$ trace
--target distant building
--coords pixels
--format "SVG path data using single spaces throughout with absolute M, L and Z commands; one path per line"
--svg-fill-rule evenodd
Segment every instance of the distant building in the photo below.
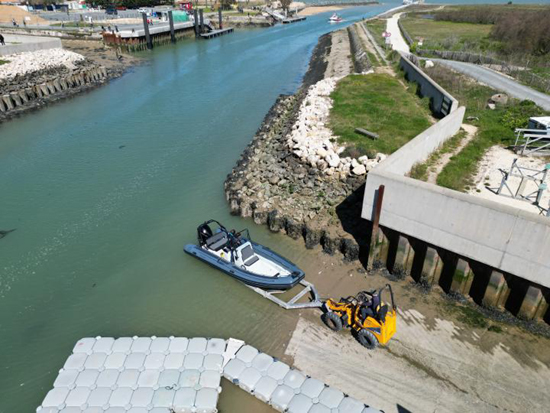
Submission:
M 81 10 L 89 8 L 84 0 L 73 0 L 71 1 L 64 1 L 62 4 L 68 8 L 70 10 Z

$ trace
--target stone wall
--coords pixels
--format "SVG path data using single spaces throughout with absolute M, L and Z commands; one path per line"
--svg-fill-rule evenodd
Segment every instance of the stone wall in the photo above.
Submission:
M 352 59 L 354 67 L 354 71 L 357 73 L 363 73 L 367 72 L 372 69 L 372 65 L 369 60 L 368 56 L 363 47 L 363 45 L 356 31 L 358 26 L 352 25 L 347 28 L 349 38 L 350 42 L 350 48 L 353 55 Z
M 67 70 L 65 73 L 57 75 L 53 74 L 37 77 L 36 74 L 13 81 L 2 89 L 3 93 L 0 97 L 0 120 L 5 119 L 13 115 L 40 105 L 52 100 L 60 98 L 103 83 L 109 78 L 109 74 L 106 68 L 95 66 L 88 66 L 71 71 Z M 36 82 L 29 81 L 32 77 Z

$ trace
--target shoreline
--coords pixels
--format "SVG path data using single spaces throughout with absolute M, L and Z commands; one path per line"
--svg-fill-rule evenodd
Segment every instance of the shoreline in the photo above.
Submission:
M 350 47 L 348 33 L 345 29 L 328 33 L 320 38 L 314 50 L 301 87 L 296 94 L 289 96 L 280 96 L 265 117 L 258 131 L 227 178 L 224 184 L 225 195 L 233 215 L 252 218 L 256 224 L 267 225 L 271 232 L 282 232 L 294 239 L 303 239 L 308 250 L 320 245 L 329 256 L 341 252 L 345 261 L 363 260 L 368 235 L 366 225 L 358 226 L 354 217 L 360 215 L 362 189 L 365 181 L 364 176 L 351 173 L 350 169 L 327 173 L 326 166 L 303 163 L 289 147 L 288 138 L 296 126 L 302 104 L 311 86 L 322 80 L 352 73 L 352 60 L 348 57 L 347 67 L 341 64 L 335 68 L 334 61 L 349 55 Z M 342 41 L 348 47 L 342 49 Z
M 23 114 L 38 110 L 50 104 L 90 91 L 124 75 L 130 68 L 140 63 L 140 59 L 127 55 L 116 55 L 114 50 L 105 48 L 102 43 L 90 40 L 70 40 L 62 39 L 63 50 L 76 53 L 84 57 L 74 68 L 70 69 L 62 64 L 9 77 L 0 80 L 0 95 L 2 100 L 0 109 L 0 124 Z

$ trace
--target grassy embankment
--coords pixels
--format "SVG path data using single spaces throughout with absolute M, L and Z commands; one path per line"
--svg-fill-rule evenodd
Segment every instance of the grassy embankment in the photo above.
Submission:
M 383 50 L 386 49 L 385 38 L 381 35 L 386 29 L 386 20 L 380 19 L 375 19 L 367 21 L 364 23 L 376 42 Z
M 489 36 L 493 25 L 487 24 L 476 24 L 459 22 L 439 21 L 421 17 L 427 14 L 410 14 L 402 18 L 402 24 L 411 37 L 416 41 L 420 38 L 424 39 L 423 45 L 418 47 L 423 49 L 434 50 L 468 51 L 472 53 L 479 53 L 497 50 L 501 48 L 500 42 L 490 39 Z
M 356 157 L 366 153 L 371 158 L 378 152 L 389 154 L 395 151 L 431 125 L 430 114 L 427 101 L 419 99 L 415 93 L 416 88 L 413 84 L 409 88 L 404 87 L 400 80 L 387 74 L 372 74 L 365 76 L 349 76 L 341 80 L 331 95 L 333 106 L 330 113 L 329 127 L 339 138 L 339 142 L 348 144 L 347 154 Z M 364 128 L 381 136 L 376 140 L 357 134 L 354 128 Z
M 540 5 L 470 5 L 468 6 L 447 6 L 443 10 L 409 13 L 402 20 L 402 25 L 415 42 L 412 49 L 416 48 L 416 42 L 421 38 L 425 40 L 420 48 L 427 50 L 461 51 L 489 56 L 508 63 L 515 77 L 527 84 L 546 92 L 549 86 L 532 77 L 531 73 L 550 80 L 550 6 Z M 516 71 L 514 67 L 529 69 Z
M 510 100 L 508 104 L 503 106 L 499 105 L 495 110 L 491 110 L 486 107 L 486 102 L 496 91 L 488 87 L 479 84 L 462 75 L 452 72 L 440 67 L 425 70 L 434 80 L 459 100 L 460 105 L 466 105 L 465 122 L 470 123 L 478 127 L 478 133 L 458 154 L 454 155 L 438 176 L 437 185 L 461 191 L 469 190 L 481 159 L 489 148 L 495 145 L 509 146 L 515 142 L 514 128 L 526 126 L 529 116 L 546 114 L 531 102 L 525 101 Z M 438 151 L 431 156 L 426 163 L 416 165 L 411 172 L 411 176 L 420 179 L 426 179 L 428 170 L 437 160 L 440 156 L 453 150 L 459 143 L 461 139 L 459 135 L 453 138 Z
M 6 64 L 10 62 L 6 60 L 1 60 L 0 58 L 0 65 Z

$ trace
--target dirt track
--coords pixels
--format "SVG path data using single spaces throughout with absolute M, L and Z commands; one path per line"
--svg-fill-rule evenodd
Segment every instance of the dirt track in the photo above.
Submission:
M 389 282 L 393 287 L 399 309 L 397 333 L 387 346 L 369 351 L 360 346 L 347 330 L 335 334 L 322 324 L 319 311 L 302 311 L 295 330 L 285 352 L 286 357 L 292 358 L 295 367 L 338 388 L 354 397 L 386 412 L 495 412 L 499 411 L 526 412 L 543 412 L 550 403 L 550 395 L 546 389 L 550 376 L 550 339 L 537 336 L 515 326 L 486 319 L 469 306 L 457 303 L 445 297 L 438 287 L 428 294 L 412 284 L 412 280 L 390 281 L 378 271 L 376 275 L 365 275 L 358 272 L 358 264 L 343 264 L 338 257 L 329 257 L 319 252 L 316 262 L 312 262 L 307 269 L 308 279 L 316 284 L 322 296 L 339 297 L 357 293 L 361 289 L 377 288 Z

